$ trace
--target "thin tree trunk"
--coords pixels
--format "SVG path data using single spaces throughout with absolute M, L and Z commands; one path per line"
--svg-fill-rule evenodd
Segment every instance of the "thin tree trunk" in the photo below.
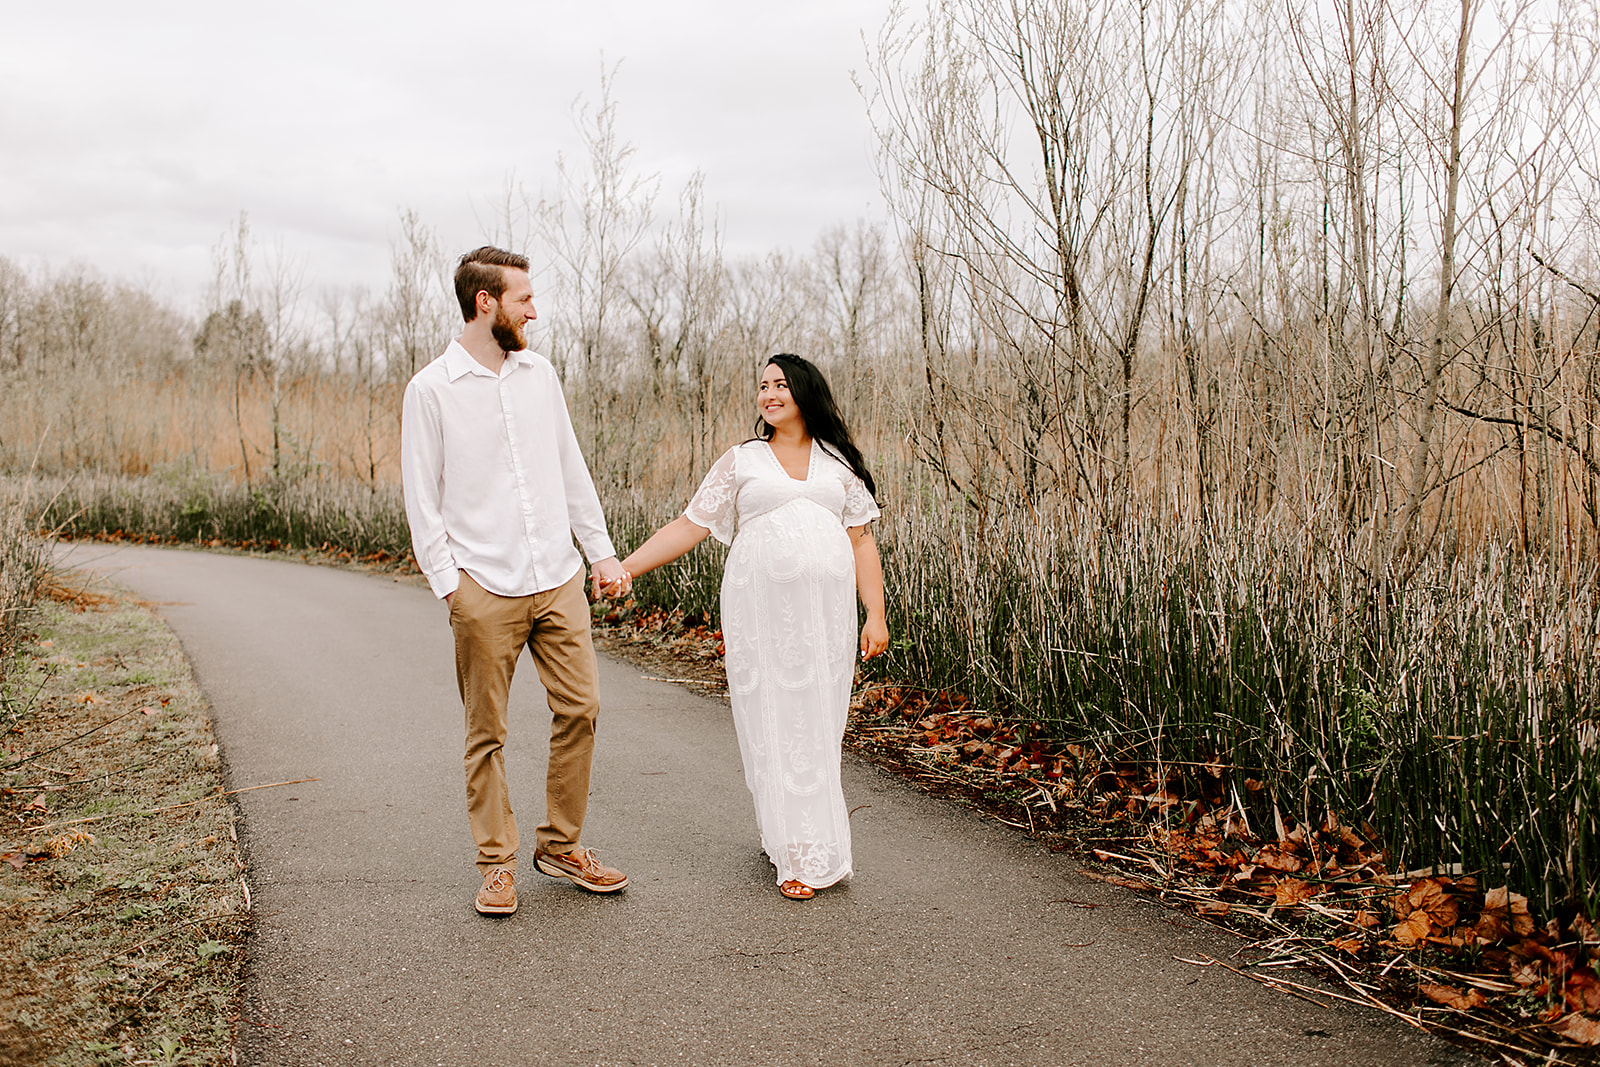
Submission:
M 1435 327 L 1429 346 L 1424 370 L 1423 411 L 1411 474 L 1411 483 L 1393 539 L 1390 562 L 1409 550 L 1417 514 L 1425 493 L 1434 437 L 1439 383 L 1446 345 L 1450 343 L 1452 300 L 1456 268 L 1455 257 L 1458 194 L 1461 168 L 1461 132 L 1468 49 L 1477 0 L 1461 0 L 1461 14 L 1452 87 L 1446 184 L 1441 240 L 1440 284 Z

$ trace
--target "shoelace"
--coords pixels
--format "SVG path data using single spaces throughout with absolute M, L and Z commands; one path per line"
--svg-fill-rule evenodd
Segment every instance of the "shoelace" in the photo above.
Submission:
M 508 874 L 505 869 L 501 868 L 495 870 L 484 887 L 486 890 L 495 891 L 505 888 L 508 878 Z

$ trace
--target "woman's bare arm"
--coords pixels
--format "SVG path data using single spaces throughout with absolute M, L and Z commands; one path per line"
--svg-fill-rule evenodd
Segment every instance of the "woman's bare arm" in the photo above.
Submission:
M 861 630 L 860 649 L 864 659 L 869 659 L 887 650 L 888 642 L 883 575 L 880 555 L 873 536 L 866 526 L 849 528 L 855 560 L 857 589 L 866 611 L 866 619 Z
M 681 515 L 657 531 L 642 545 L 622 561 L 622 567 L 630 577 L 637 577 L 679 558 L 694 548 L 710 534 L 709 529 L 693 522 Z

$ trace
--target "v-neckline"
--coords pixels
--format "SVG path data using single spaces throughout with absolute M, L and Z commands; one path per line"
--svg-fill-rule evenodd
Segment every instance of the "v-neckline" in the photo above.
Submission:
M 805 484 L 809 482 L 813 467 L 816 449 L 816 441 L 813 437 L 807 449 L 807 460 L 805 477 L 795 478 L 784 465 L 772 447 L 770 440 L 764 439 L 761 441 L 766 447 L 770 456 L 786 478 L 797 484 Z

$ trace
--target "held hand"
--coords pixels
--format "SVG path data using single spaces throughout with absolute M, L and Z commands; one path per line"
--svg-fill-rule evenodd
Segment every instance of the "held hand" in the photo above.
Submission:
M 633 576 L 624 570 L 619 578 L 609 588 L 608 595 L 614 598 L 621 598 L 626 596 L 631 592 Z
M 631 589 L 632 579 L 614 556 L 594 563 L 592 578 L 596 595 L 602 597 L 616 597 L 625 596 Z
M 880 617 L 869 616 L 861 630 L 860 643 L 862 659 L 871 659 L 887 650 L 889 638 L 888 629 L 885 620 Z

